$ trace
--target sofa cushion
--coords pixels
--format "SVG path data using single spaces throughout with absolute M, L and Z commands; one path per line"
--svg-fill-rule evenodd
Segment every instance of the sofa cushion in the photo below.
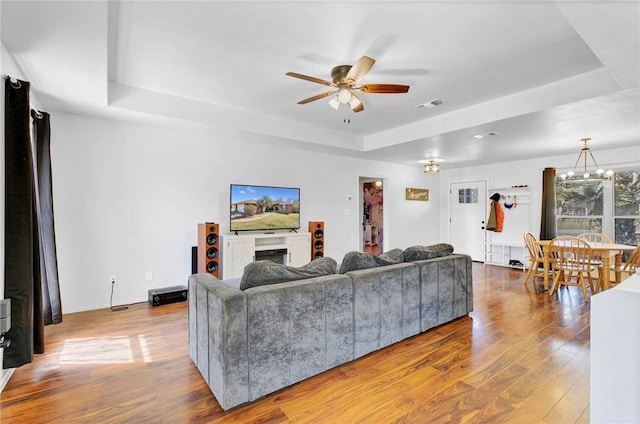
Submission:
M 240 281 L 240 290 L 245 290 L 252 287 L 305 279 L 336 273 L 337 264 L 335 260 L 329 257 L 321 257 L 301 267 L 291 267 L 264 260 L 252 262 L 246 266 Z
M 439 257 L 446 256 L 452 254 L 454 249 L 452 245 L 445 243 L 434 244 L 436 245 L 426 246 L 413 246 L 408 248 L 404 250 L 403 256 L 405 262 L 410 262 L 420 260 L 431 259 Z
M 401 263 L 404 261 L 403 256 L 403 252 L 404 253 L 402 249 L 397 248 L 383 253 L 379 255 L 379 258 L 383 259 L 386 261 L 394 263 Z
M 346 254 L 342 262 L 339 273 L 343 274 L 349 271 L 372 268 L 382 266 L 395 264 L 396 262 L 374 254 L 354 251 L 351 251 Z

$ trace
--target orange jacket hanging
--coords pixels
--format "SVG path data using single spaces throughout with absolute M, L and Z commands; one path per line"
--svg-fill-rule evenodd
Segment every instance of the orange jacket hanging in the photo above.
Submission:
M 490 207 L 490 212 L 488 222 L 486 228 L 489 231 L 502 232 L 503 228 L 504 220 L 504 212 L 501 206 L 498 201 L 492 200 Z
M 502 232 L 503 228 L 504 220 L 504 212 L 499 202 L 494 202 L 497 204 L 495 205 L 496 211 L 496 227 L 495 231 L 498 232 Z

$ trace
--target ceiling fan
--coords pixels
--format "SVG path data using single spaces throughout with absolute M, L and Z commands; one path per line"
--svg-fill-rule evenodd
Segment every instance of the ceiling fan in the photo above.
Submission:
M 352 111 L 356 113 L 364 110 L 363 104 L 356 92 L 368 94 L 388 94 L 407 93 L 409 89 L 408 85 L 386 84 L 358 84 L 358 81 L 362 79 L 370 70 L 374 66 L 375 60 L 367 56 L 363 56 L 353 65 L 340 65 L 333 68 L 331 74 L 333 82 L 328 81 L 314 77 L 287 71 L 286 75 L 335 88 L 336 90 L 322 93 L 299 101 L 298 104 L 306 104 L 329 96 L 333 96 L 329 103 L 334 109 L 338 110 L 341 104 L 348 104 Z

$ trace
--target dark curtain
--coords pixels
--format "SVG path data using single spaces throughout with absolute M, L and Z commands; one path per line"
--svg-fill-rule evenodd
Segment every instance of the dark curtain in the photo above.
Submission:
M 556 237 L 556 215 L 555 186 L 556 168 L 546 168 L 543 170 L 542 193 L 542 202 L 541 221 L 540 240 L 549 240 Z
M 42 294 L 42 306 L 44 325 L 53 324 L 62 322 L 62 314 L 58 275 L 56 245 L 55 240 L 52 185 L 50 148 L 50 117 L 48 113 L 31 110 L 33 121 L 33 141 L 35 149 L 37 188 L 36 195 L 40 256 L 40 278 Z
M 5 280 L 4 295 L 11 300 L 11 327 L 6 336 L 12 343 L 4 350 L 3 368 L 16 368 L 33 361 L 34 354 L 44 353 L 44 324 L 62 322 L 61 301 L 59 287 L 55 241 L 52 194 L 50 148 L 50 118 L 48 113 L 30 111 L 33 118 L 33 139 L 30 134 L 30 120 L 29 83 L 5 77 Z
M 37 227 L 33 213 L 35 200 L 33 162 L 31 146 L 29 120 L 29 82 L 17 80 L 13 84 L 7 76 L 5 80 L 5 276 L 5 298 L 11 298 L 11 327 L 6 337 L 12 342 L 4 351 L 3 368 L 14 368 L 33 361 L 34 352 L 43 345 L 43 327 L 41 314 L 34 310 L 34 301 L 38 302 L 40 291 L 36 278 L 39 273 L 39 260 L 37 236 Z

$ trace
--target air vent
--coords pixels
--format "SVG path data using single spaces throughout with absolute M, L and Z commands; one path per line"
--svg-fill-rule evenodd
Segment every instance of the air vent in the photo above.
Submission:
M 430 101 L 420 104 L 416 105 L 415 108 L 433 108 L 439 106 L 443 104 L 442 100 L 441 100 L 437 98 Z

